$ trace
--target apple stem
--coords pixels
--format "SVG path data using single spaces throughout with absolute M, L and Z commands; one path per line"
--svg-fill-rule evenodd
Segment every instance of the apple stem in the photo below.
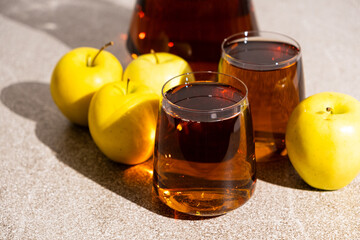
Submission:
M 128 90 L 130 79 L 128 77 L 127 81 L 126 90 L 126 96 L 128 94 Z
M 106 44 L 100 49 L 92 60 L 90 66 L 88 63 L 88 66 L 93 67 L 94 65 L 95 60 L 100 53 L 109 46 L 112 46 L 114 44 L 113 41 L 110 41 L 110 42 Z
M 330 107 L 326 107 L 326 111 L 332 114 L 333 113 L 333 109 Z
M 157 56 L 155 51 L 154 51 L 152 48 L 150 52 L 154 55 L 154 56 L 156 60 L 156 64 L 159 64 L 159 60 Z

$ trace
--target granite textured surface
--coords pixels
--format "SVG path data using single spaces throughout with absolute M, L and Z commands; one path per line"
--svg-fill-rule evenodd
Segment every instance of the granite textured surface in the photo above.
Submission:
M 131 61 L 125 48 L 125 36 L 134 1 L 118 0 L 82 0 L 76 1 L 64 0 L 0 1 L 0 212 L 0 239 L 233 239 L 358 239 L 360 235 L 360 175 L 348 187 L 335 191 L 319 191 L 311 188 L 302 181 L 288 160 L 258 164 L 258 182 L 254 196 L 248 203 L 236 210 L 220 217 L 201 219 L 176 213 L 159 202 L 151 193 L 151 161 L 131 167 L 111 162 L 95 147 L 87 129 L 72 125 L 61 114 L 52 101 L 49 90 L 49 83 L 52 70 L 59 58 L 71 49 L 80 46 L 99 47 L 110 39 L 116 39 L 116 44 L 111 50 L 125 66 Z M 260 29 L 282 32 L 296 38 L 302 47 L 307 96 L 324 91 L 335 91 L 349 94 L 360 100 L 359 56 L 360 22 L 360 2 L 356 0 L 302 0 L 253 0 Z

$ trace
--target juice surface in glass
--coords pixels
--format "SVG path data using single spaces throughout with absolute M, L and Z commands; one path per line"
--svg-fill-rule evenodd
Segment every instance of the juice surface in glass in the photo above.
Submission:
M 254 126 L 256 146 L 256 155 L 258 161 L 264 161 L 275 160 L 286 156 L 285 145 L 285 133 L 288 120 L 292 111 L 301 100 L 304 99 L 304 83 L 300 47 L 295 41 L 282 35 L 279 37 L 273 33 L 264 33 L 251 32 L 246 37 L 245 34 L 235 35 L 224 41 L 223 46 L 223 54 L 219 66 L 219 72 L 221 72 L 235 76 L 242 80 L 247 85 L 249 92 L 249 101 L 251 105 Z
M 157 194 L 164 203 L 176 210 L 193 215 L 210 216 L 224 214 L 244 204 L 251 196 L 254 190 L 256 181 L 255 172 L 255 164 L 254 143 L 250 110 L 243 92 L 227 84 L 207 81 L 198 81 L 178 85 L 165 91 L 159 116 L 154 156 L 154 187 Z M 225 109 L 230 110 L 224 116 L 221 111 L 212 111 L 215 109 Z M 231 110 L 231 107 L 242 101 L 244 103 Z

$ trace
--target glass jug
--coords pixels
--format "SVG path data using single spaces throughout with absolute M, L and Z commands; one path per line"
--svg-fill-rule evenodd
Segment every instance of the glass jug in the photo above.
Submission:
M 169 52 L 182 57 L 190 63 L 193 71 L 204 70 L 217 70 L 218 62 L 221 56 L 221 44 L 224 38 L 235 33 L 247 30 L 258 30 L 255 16 L 251 0 L 147 0 L 137 0 L 130 25 L 127 43 L 127 47 L 130 53 L 138 55 L 148 53 L 153 49 L 156 52 Z

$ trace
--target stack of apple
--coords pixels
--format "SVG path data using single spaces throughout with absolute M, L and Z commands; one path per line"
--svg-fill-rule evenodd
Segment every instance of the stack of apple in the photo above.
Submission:
M 89 127 L 92 138 L 101 151 L 111 160 L 125 164 L 137 164 L 147 160 L 153 154 L 157 117 L 162 85 L 171 78 L 180 74 L 191 71 L 190 67 L 186 61 L 179 57 L 168 53 L 151 53 L 142 55 L 130 63 L 123 74 L 123 68 L 117 59 L 109 52 L 103 50 L 105 46 L 99 50 L 91 48 L 79 48 L 71 51 L 61 58 L 54 70 L 51 81 L 51 93 L 56 104 L 65 116 L 73 123 Z M 360 173 L 360 102 L 348 95 L 337 93 L 326 92 L 313 95 L 300 103 L 294 110 L 289 120 L 286 133 L 286 144 L 289 158 L 299 175 L 310 185 L 316 188 L 328 190 L 340 189 L 350 183 Z
M 180 74 L 191 71 L 190 67 L 186 61 L 175 55 L 167 53 L 151 53 L 142 55 L 130 63 L 123 74 L 123 68 L 115 56 L 104 50 L 106 46 L 113 45 L 109 43 L 99 50 L 92 48 L 84 47 L 75 49 L 64 55 L 57 64 L 52 75 L 50 89 L 54 102 L 65 116 L 73 123 L 84 126 L 88 126 L 93 140 L 102 152 L 111 160 L 125 164 L 133 165 L 143 162 L 150 158 L 153 152 L 158 111 L 162 85 L 171 78 Z

